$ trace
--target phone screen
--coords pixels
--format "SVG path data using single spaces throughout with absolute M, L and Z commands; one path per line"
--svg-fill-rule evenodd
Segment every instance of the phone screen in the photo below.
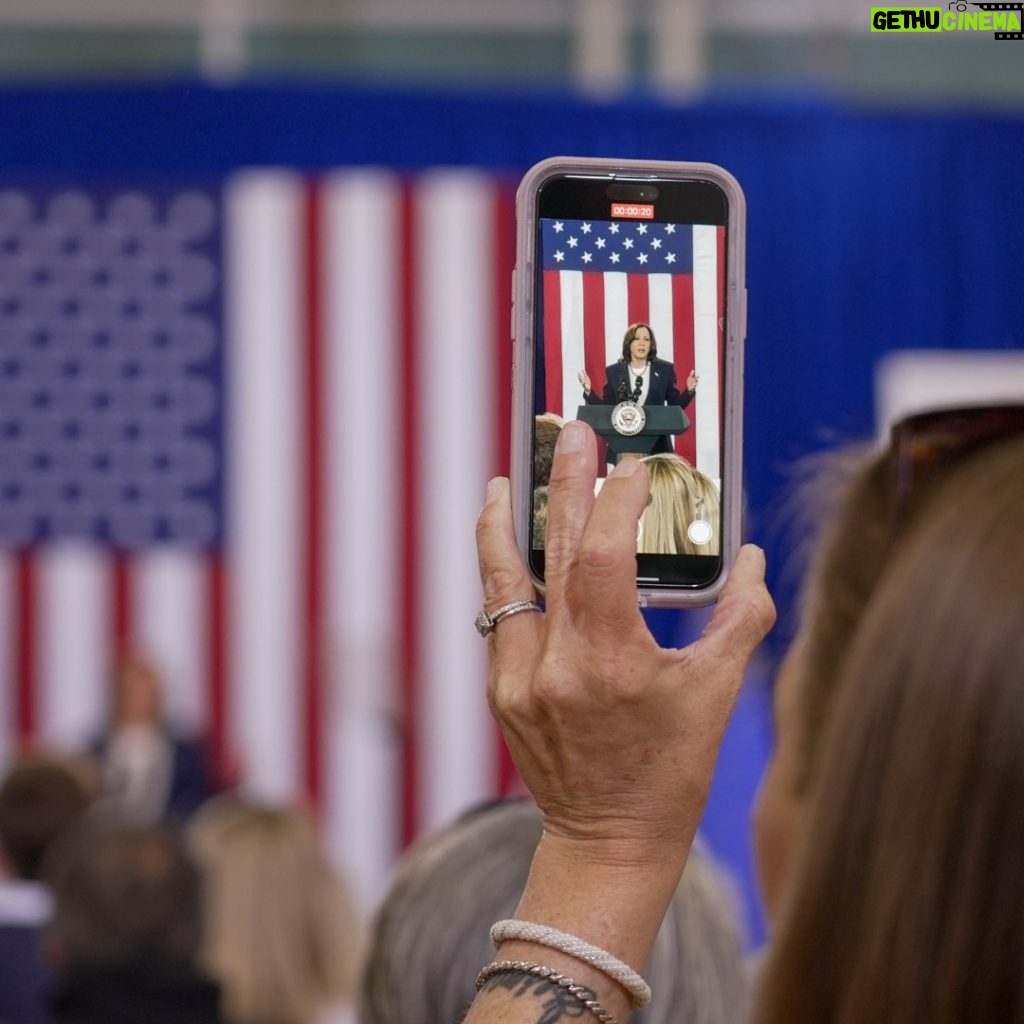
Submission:
M 651 497 L 638 525 L 637 586 L 664 589 L 706 588 L 721 573 L 725 300 L 727 197 L 720 187 L 711 181 L 565 175 L 546 182 L 537 193 L 535 241 L 533 491 L 530 558 L 533 571 L 543 579 L 548 477 L 553 447 L 561 424 L 575 418 L 588 420 L 600 437 L 599 489 L 613 465 L 622 458 L 644 458 L 651 481 Z

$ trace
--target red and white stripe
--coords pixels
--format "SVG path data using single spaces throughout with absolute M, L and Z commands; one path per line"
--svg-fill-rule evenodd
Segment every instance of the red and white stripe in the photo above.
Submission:
M 545 336 L 562 338 L 561 349 L 546 351 L 547 409 L 573 419 L 583 399 L 577 374 L 585 367 L 597 391 L 603 390 L 606 367 L 622 358 L 622 340 L 626 326 L 636 322 L 649 323 L 657 340 L 658 357 L 674 364 L 680 389 L 684 388 L 687 374 L 694 368 L 700 380 L 697 394 L 686 412 L 694 427 L 676 439 L 676 451 L 717 483 L 721 479 L 720 439 L 722 307 L 721 270 L 724 263 L 724 228 L 697 225 L 693 227 L 692 274 L 640 273 L 581 271 L 547 271 L 544 284 Z
M 110 666 L 117 651 L 130 644 L 152 659 L 166 676 L 168 713 L 181 727 L 210 733 L 225 765 L 236 765 L 245 790 L 271 800 L 308 799 L 319 810 L 326 837 L 368 908 L 379 895 L 398 852 L 414 835 L 511 786 L 514 776 L 487 711 L 485 649 L 471 626 L 481 601 L 472 534 L 486 479 L 507 469 L 510 376 L 509 291 L 514 248 L 512 187 L 482 172 L 437 170 L 406 179 L 387 170 L 344 170 L 313 179 L 288 171 L 249 171 L 228 183 L 225 206 L 227 441 L 226 542 L 219 554 L 167 549 L 119 556 L 79 544 L 0 554 L 0 760 L 29 745 L 74 749 L 96 736 L 106 714 Z

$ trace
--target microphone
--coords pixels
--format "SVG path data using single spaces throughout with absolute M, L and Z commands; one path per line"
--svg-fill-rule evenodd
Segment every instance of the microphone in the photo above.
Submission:
M 617 387 L 617 394 L 619 401 L 626 401 L 628 398 L 628 388 L 625 380 L 620 380 Z
M 633 396 L 633 401 L 638 402 L 642 389 L 643 381 L 641 376 L 636 375 Z

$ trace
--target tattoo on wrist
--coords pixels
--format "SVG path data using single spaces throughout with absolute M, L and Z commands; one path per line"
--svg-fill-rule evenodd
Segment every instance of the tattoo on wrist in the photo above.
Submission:
M 530 995 L 546 997 L 542 1005 L 542 1012 L 536 1024 L 555 1024 L 559 1021 L 584 1017 L 589 1011 L 578 999 L 562 988 L 553 987 L 549 981 L 543 978 L 520 974 L 507 973 L 494 975 L 486 981 L 482 987 L 481 992 L 489 992 L 501 989 L 508 991 L 514 998 Z M 596 993 L 589 989 L 581 989 L 585 998 L 596 999 Z

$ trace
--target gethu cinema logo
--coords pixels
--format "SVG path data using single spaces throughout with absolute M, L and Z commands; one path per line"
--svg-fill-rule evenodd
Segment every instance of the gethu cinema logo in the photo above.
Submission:
M 895 32 L 983 31 L 1001 33 L 1021 33 L 1021 19 L 1024 3 L 999 3 L 969 4 L 963 0 L 951 0 L 946 11 L 937 7 L 898 8 L 871 8 L 871 31 Z M 969 6 L 981 9 L 976 11 L 967 10 Z

